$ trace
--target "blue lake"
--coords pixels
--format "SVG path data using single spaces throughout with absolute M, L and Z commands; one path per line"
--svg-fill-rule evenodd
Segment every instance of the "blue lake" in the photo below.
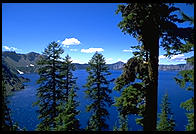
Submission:
M 40 86 L 36 82 L 40 76 L 37 74 L 25 74 L 21 76 L 31 79 L 30 82 L 25 83 L 26 86 L 24 90 L 19 91 L 15 92 L 13 96 L 8 97 L 9 102 L 10 100 L 9 106 L 11 110 L 11 115 L 12 119 L 18 123 L 21 128 L 25 127 L 29 131 L 35 130 L 37 124 L 39 124 L 38 116 L 39 114 L 35 111 L 38 110 L 38 106 L 33 107 L 32 105 L 36 100 L 36 89 Z M 164 94 L 168 93 L 169 97 L 169 101 L 171 104 L 171 109 L 174 114 L 174 118 L 176 122 L 176 131 L 184 131 L 187 123 L 187 119 L 185 114 L 185 110 L 179 107 L 180 103 L 194 96 L 194 92 L 186 91 L 176 84 L 174 78 L 178 72 L 176 71 L 159 71 L 159 77 L 158 98 L 158 113 L 160 113 L 160 106 L 161 100 Z M 77 118 L 80 120 L 81 128 L 85 128 L 89 117 L 90 113 L 86 112 L 85 108 L 89 101 L 85 96 L 83 85 L 85 84 L 88 76 L 88 73 L 84 70 L 77 70 L 73 73 L 75 77 L 78 77 L 77 81 L 77 85 L 80 89 L 77 91 L 78 99 L 81 105 L 77 108 L 80 110 L 80 114 Z M 109 125 L 109 130 L 113 130 L 113 127 L 118 118 L 118 113 L 116 107 L 112 106 L 108 109 L 110 116 L 107 122 Z M 142 130 L 140 126 L 135 124 L 135 115 L 130 115 L 129 118 L 129 126 L 133 131 Z M 120 70 L 111 70 L 111 74 L 109 79 L 116 78 L 123 72 Z M 119 92 L 113 90 L 110 97 L 114 98 L 120 96 Z M 114 83 L 110 83 L 110 88 L 114 88 Z

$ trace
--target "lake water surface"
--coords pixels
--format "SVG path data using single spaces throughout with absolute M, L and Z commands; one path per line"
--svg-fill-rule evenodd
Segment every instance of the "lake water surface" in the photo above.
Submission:
M 30 80 L 32 81 L 25 83 L 26 86 L 24 90 L 18 91 L 14 93 L 14 95 L 9 97 L 8 100 L 10 101 L 9 106 L 11 110 L 11 116 L 14 121 L 18 122 L 18 123 L 21 128 L 25 127 L 26 129 L 31 131 L 35 129 L 37 124 L 39 124 L 38 116 L 39 114 L 35 111 L 39 109 L 38 108 L 37 106 L 33 107 L 32 104 L 37 101 L 36 100 L 36 90 L 39 86 L 40 85 L 36 84 L 36 80 L 38 80 L 39 76 L 38 74 L 25 74 L 21 76 L 31 79 Z M 158 113 L 160 113 L 160 105 L 162 97 L 167 92 L 169 96 L 169 100 L 171 104 L 171 109 L 174 114 L 174 118 L 176 122 L 176 130 L 179 131 L 183 131 L 185 130 L 185 126 L 187 123 L 187 119 L 185 114 L 185 110 L 179 107 L 181 102 L 182 102 L 188 99 L 194 95 L 194 94 L 195 93 L 186 91 L 178 86 L 174 79 L 178 72 L 176 71 L 159 71 L 159 75 L 158 98 Z M 78 117 L 79 121 L 80 119 L 81 128 L 85 128 L 89 117 L 90 113 L 86 112 L 85 108 L 89 101 L 86 97 L 85 99 L 85 92 L 84 94 L 85 88 L 83 88 L 83 86 L 86 82 L 87 76 L 88 78 L 88 73 L 84 70 L 75 70 L 77 71 L 73 72 L 75 77 L 78 77 L 77 82 L 77 87 L 78 85 L 79 89 L 77 92 L 79 103 L 80 101 L 80 107 L 79 105 L 78 110 L 80 110 L 80 114 Z M 109 130 L 112 130 L 118 117 L 118 113 L 116 109 L 117 108 L 113 106 L 107 109 L 109 110 L 110 116 L 107 122 L 109 125 Z M 140 126 L 135 124 L 135 116 L 131 115 L 133 116 L 129 116 L 129 127 L 133 130 L 141 130 Z M 116 78 L 123 72 L 120 70 L 111 70 L 111 74 L 109 79 Z M 112 98 L 117 97 L 120 95 L 118 92 L 113 90 L 114 91 L 110 94 Z M 110 88 L 114 88 L 114 83 L 110 83 Z

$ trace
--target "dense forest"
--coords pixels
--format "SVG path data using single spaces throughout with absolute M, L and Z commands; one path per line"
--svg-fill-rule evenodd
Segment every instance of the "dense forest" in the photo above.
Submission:
M 169 100 L 168 93 L 163 96 L 161 104 L 161 113 L 157 112 L 158 89 L 159 47 L 163 47 L 168 58 L 173 55 L 182 54 L 194 51 L 194 18 L 189 17 L 173 4 L 157 3 L 128 3 L 119 5 L 115 14 L 121 14 L 122 18 L 118 25 L 122 32 L 134 37 L 138 40 L 138 44 L 132 47 L 136 50 L 127 62 L 123 66 L 122 74 L 116 79 L 108 79 L 111 73 L 104 57 L 101 53 L 96 52 L 89 61 L 86 70 L 88 73 L 87 83 L 83 86 L 87 89 L 85 92 L 86 97 L 91 100 L 89 105 L 86 105 L 86 111 L 92 113 L 85 128 L 81 128 L 81 122 L 76 117 L 81 113 L 77 108 L 81 103 L 76 99 L 77 95 L 76 91 L 80 90 L 76 84 L 77 78 L 72 74 L 76 69 L 77 64 L 72 63 L 71 57 L 68 55 L 62 58 L 64 51 L 62 47 L 58 42 L 52 41 L 46 48 L 35 64 L 40 65 L 36 69 L 40 77 L 37 83 L 40 85 L 36 95 L 39 99 L 33 105 L 39 107 L 38 114 L 41 121 L 36 130 L 39 131 L 102 131 L 107 130 L 108 126 L 106 121 L 110 114 L 106 107 L 113 105 L 117 108 L 119 115 L 118 125 L 113 126 L 113 131 L 129 131 L 128 120 L 128 115 L 136 115 L 139 117 L 134 121 L 143 128 L 143 131 L 175 131 L 175 123 L 174 116 Z M 20 128 L 16 122 L 13 122 L 10 116 L 10 110 L 7 106 L 7 102 L 6 85 L 6 81 L 3 76 L 2 85 L 2 129 L 6 131 L 25 131 L 25 128 Z M 176 83 L 187 90 L 187 92 L 194 91 L 194 67 L 191 69 L 180 71 L 175 78 Z M 181 103 L 180 107 L 186 110 L 186 115 L 189 123 L 185 126 L 187 131 L 194 131 L 194 97 L 193 97 Z M 113 100 L 110 96 L 112 90 L 119 91 L 120 96 Z M 176 23 L 183 23 L 190 22 L 190 27 L 178 27 Z M 194 66 L 194 57 L 190 57 L 186 59 L 188 64 Z M 3 67 L 2 75 L 4 76 L 8 74 L 7 68 Z M 110 82 L 115 84 L 114 89 L 109 88 Z M 181 19 L 176 15 L 176 11 L 181 13 Z M 19 60 L 16 55 L 14 60 Z M 9 71 L 10 76 L 13 73 Z M 190 3 L 186 5 L 194 5 Z M 188 82 L 190 86 L 186 86 Z M 161 42 L 159 43 L 160 38 Z

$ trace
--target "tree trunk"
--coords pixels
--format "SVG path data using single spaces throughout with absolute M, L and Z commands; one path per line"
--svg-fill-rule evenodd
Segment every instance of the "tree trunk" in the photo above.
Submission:
M 66 97 L 65 95 L 66 104 L 68 102 L 69 90 L 69 74 L 68 67 L 67 65 L 67 69 L 66 78 L 67 76 L 66 83 Z
M 101 91 L 100 86 L 100 68 L 98 63 L 97 72 L 97 83 L 98 81 L 97 85 L 98 91 L 97 97 L 98 95 L 98 105 L 97 103 L 98 107 L 97 105 L 98 110 L 97 108 L 98 113 L 97 117 L 98 115 L 98 131 L 101 131 L 101 116 L 99 112 L 100 112 L 100 107 L 101 109 L 100 102 L 101 104 L 100 93 L 100 89 Z
M 143 42 L 145 47 L 148 49 L 149 53 L 149 60 L 148 69 L 149 77 L 150 81 L 149 86 L 146 91 L 146 107 L 144 115 L 144 131 L 154 131 L 156 130 L 157 114 L 157 101 L 158 83 L 158 65 L 159 47 L 159 34 L 157 34 L 156 29 L 151 27 L 150 30 L 148 26 L 146 33 L 147 32 L 148 32 L 146 36 L 143 37 L 145 37 Z
M 57 115 L 56 110 L 56 83 L 55 78 L 56 80 L 55 73 L 56 68 L 55 63 L 55 59 L 52 59 L 52 72 L 53 70 L 52 75 L 52 86 L 53 92 L 52 90 L 53 94 L 52 96 L 53 100 L 53 106 L 52 104 L 53 108 L 53 116 L 52 114 L 53 118 L 52 116 L 53 123 L 51 124 L 53 124 L 53 128 L 57 127 L 56 126 L 54 119 L 56 116 Z M 54 49 L 53 47 L 53 51 L 54 53 Z

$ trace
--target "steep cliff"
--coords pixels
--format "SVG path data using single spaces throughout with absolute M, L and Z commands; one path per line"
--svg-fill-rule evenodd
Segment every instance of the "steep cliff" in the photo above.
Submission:
M 12 92 L 10 91 L 14 91 L 24 89 L 24 85 L 23 83 L 28 81 L 30 80 L 21 76 L 18 76 L 10 71 L 10 70 L 6 65 L 2 64 L 2 80 L 4 81 L 6 90 L 6 94 L 8 95 Z

